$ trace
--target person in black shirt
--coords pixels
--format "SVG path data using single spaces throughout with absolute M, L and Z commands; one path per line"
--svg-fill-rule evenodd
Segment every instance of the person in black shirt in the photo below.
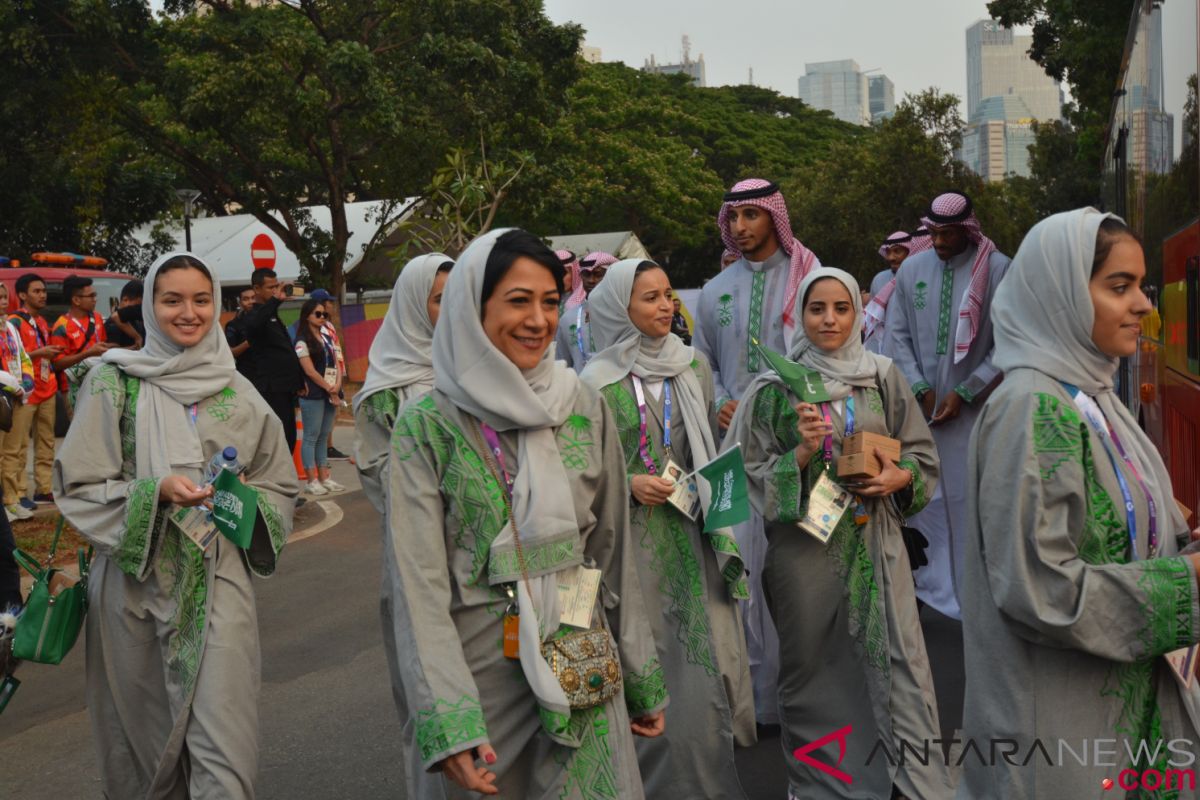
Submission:
M 691 345 L 692 336 L 686 319 L 682 313 L 681 306 L 681 300 L 677 297 L 673 297 L 674 310 L 671 327 L 671 332 L 677 335 L 682 340 L 685 345 Z
M 246 315 L 257 305 L 257 298 L 253 286 L 242 289 L 238 297 L 238 310 L 236 316 L 228 321 L 225 327 L 225 335 L 236 362 L 236 367 L 242 375 L 253 382 L 255 378 L 254 371 L 253 357 L 247 355 L 250 345 L 246 335 L 245 327 Z
M 106 339 L 116 347 L 131 348 L 141 348 L 145 335 L 145 330 L 142 312 L 142 304 L 144 289 L 142 281 L 133 278 L 125 284 L 121 291 L 119 304 L 105 323 Z
M 256 268 L 251 277 L 251 283 L 257 302 L 256 307 L 244 314 L 242 328 L 249 346 L 243 353 L 239 361 L 249 358 L 251 362 L 251 381 L 279 418 L 283 426 L 289 452 L 294 450 L 296 438 L 295 411 L 297 396 L 305 393 L 304 375 L 286 328 L 278 317 L 278 311 L 287 294 L 273 270 Z

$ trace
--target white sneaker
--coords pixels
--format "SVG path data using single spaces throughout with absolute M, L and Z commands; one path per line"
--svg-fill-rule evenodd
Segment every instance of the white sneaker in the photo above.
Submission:
M 321 481 L 321 483 L 326 490 L 331 493 L 345 492 L 346 487 L 336 482 L 331 478 Z
M 34 516 L 32 512 L 17 503 L 6 505 L 5 510 L 10 520 L 27 520 Z
M 307 492 L 312 495 L 317 496 L 328 494 L 328 490 L 317 480 L 312 480 L 307 483 Z

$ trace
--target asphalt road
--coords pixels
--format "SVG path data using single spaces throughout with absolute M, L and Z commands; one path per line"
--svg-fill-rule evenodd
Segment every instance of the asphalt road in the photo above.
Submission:
M 380 571 L 379 518 L 361 491 L 351 491 L 300 511 L 296 533 L 305 538 L 290 543 L 275 577 L 256 583 L 263 659 L 259 796 L 268 800 L 302 798 L 398 798 L 395 737 L 399 728 L 392 702 L 378 619 Z M 23 684 L 0 719 L 0 798 L 16 800 L 68 800 L 101 796 L 84 700 L 83 640 L 60 666 L 23 664 L 17 673 Z M 934 665 L 944 732 L 953 732 L 961 716 L 962 646 L 956 623 L 927 614 L 927 640 Z M 743 785 L 752 800 L 784 798 L 786 789 L 783 755 L 778 738 L 772 737 L 737 755 Z M 351 465 L 335 464 L 335 478 L 355 490 L 359 486 Z M 341 448 L 349 451 L 350 428 L 339 428 L 335 435 Z

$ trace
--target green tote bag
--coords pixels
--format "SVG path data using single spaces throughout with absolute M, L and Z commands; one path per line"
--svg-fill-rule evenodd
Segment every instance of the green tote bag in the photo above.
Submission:
M 87 608 L 87 584 L 90 550 L 85 554 L 83 547 L 78 550 L 79 579 L 77 583 L 63 587 L 64 577 L 60 570 L 51 567 L 59 539 L 65 524 L 65 518 L 60 517 L 45 569 L 35 560 L 19 549 L 14 550 L 14 557 L 35 579 L 23 612 L 17 622 L 13 643 L 13 656 L 18 659 L 47 664 L 59 664 L 73 646 L 82 627 Z

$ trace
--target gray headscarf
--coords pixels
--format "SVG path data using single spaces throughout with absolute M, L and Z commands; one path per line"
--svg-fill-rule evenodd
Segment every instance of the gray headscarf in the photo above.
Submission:
M 628 312 L 638 267 L 645 259 L 627 259 L 618 262 L 609 268 L 604 280 L 590 294 L 588 304 L 592 332 L 599 349 L 579 376 L 583 382 L 597 389 L 622 380 L 631 373 L 643 379 L 671 379 L 675 403 L 681 411 L 693 461 L 692 468 L 704 465 L 718 454 L 718 447 L 714 438 L 702 389 L 691 367 L 696 352 L 672 332 L 658 339 L 643 335 L 631 321 Z M 718 565 L 735 595 L 741 594 L 743 582 L 740 556 L 728 552 L 735 541 L 730 530 L 722 529 L 708 538 L 718 559 Z M 711 490 L 707 481 L 701 480 L 697 484 L 703 507 L 708 509 L 711 499 Z M 728 566 L 735 559 L 738 566 Z
M 143 315 L 146 332 L 144 344 L 140 350 L 110 349 L 102 355 L 100 362 L 117 364 L 126 374 L 141 379 L 136 411 L 136 454 L 137 476 L 161 478 L 174 473 L 181 467 L 203 468 L 205 459 L 200 440 L 188 413 L 188 407 L 220 392 L 232 383 L 236 374 L 235 362 L 217 318 L 220 308 L 221 288 L 217 276 L 209 269 L 212 284 L 214 316 L 210 329 L 199 343 L 185 349 L 169 339 L 160 327 L 154 311 L 154 286 L 161 267 L 175 257 L 184 256 L 201 261 L 190 253 L 174 252 L 162 256 L 154 262 L 146 278 L 147 301 Z
M 1174 502 L 1170 478 L 1159 453 L 1115 394 L 1113 377 L 1120 361 L 1101 352 L 1092 339 L 1094 313 L 1089 288 L 1099 226 L 1105 218 L 1120 219 L 1089 207 L 1050 216 L 1033 227 L 1025 237 L 992 303 L 995 344 L 994 364 L 1004 372 L 1026 367 L 1075 386 L 1093 398 L 1137 465 L 1155 499 L 1158 512 L 1165 515 L 1164 530 L 1175 534 L 1186 530 L 1186 523 Z
M 571 414 L 581 387 L 577 375 L 562 362 L 556 362 L 550 345 L 536 367 L 523 372 L 490 342 L 482 326 L 482 292 L 486 264 L 497 239 L 511 229 L 501 229 L 476 238 L 461 254 L 447 283 L 446 296 L 433 337 L 434 386 L 459 408 L 499 431 L 517 431 L 519 444 L 517 464 L 506 465 L 511 474 L 515 467 L 512 501 L 513 517 L 492 543 L 489 555 L 489 583 L 516 582 L 520 617 L 520 662 L 539 704 L 552 714 L 542 714 L 543 726 L 569 718 L 570 711 L 566 696 L 540 652 L 540 645 L 558 629 L 560 614 L 555 571 L 582 563 L 579 531 L 570 484 L 557 447 L 556 430 Z M 518 527 L 522 550 L 529 566 L 528 588 L 517 565 L 513 520 Z M 546 729 L 560 743 L 579 746 L 566 729 Z M 560 554 L 539 569 L 533 564 L 536 552 Z M 572 551 L 566 558 L 560 555 L 564 546 Z
M 867 351 L 862 343 L 861 333 L 864 317 L 859 286 L 855 278 L 845 271 L 831 267 L 820 267 L 807 274 L 797 293 L 795 313 L 798 323 L 789 343 L 788 359 L 820 372 L 832 400 L 846 399 L 854 387 L 874 388 L 890 366 L 891 359 Z M 803 310 L 810 289 L 815 282 L 828 278 L 836 279 L 848 290 L 855 314 L 850 335 L 837 351 L 827 352 L 810 340 L 805 330 Z M 748 437 L 752 420 L 753 396 L 768 384 L 784 385 L 778 375 L 771 370 L 757 376 L 747 388 L 731 422 L 726 440 L 726 449 L 734 442 Z M 751 499 L 761 509 L 764 498 L 750 483 Z
M 361 389 L 356 393 L 353 403 L 356 412 L 367 397 L 382 390 L 418 384 L 433 385 L 434 379 L 431 355 L 434 327 L 429 317 L 427 302 L 440 266 L 453 260 L 440 252 L 414 257 L 402 269 L 395 283 L 387 313 L 369 351 L 367 375 Z

